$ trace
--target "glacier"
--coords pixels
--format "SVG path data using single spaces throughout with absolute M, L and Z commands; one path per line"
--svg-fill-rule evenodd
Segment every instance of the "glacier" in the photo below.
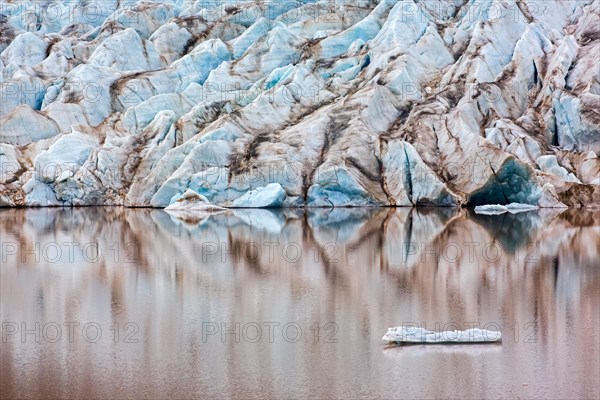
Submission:
M 62 206 L 111 205 L 187 209 L 389 206 L 473 206 L 523 204 L 535 207 L 585 207 L 600 204 L 600 0 L 560 0 L 545 2 L 529 0 L 357 0 L 204 0 L 0 1 L 0 206 Z

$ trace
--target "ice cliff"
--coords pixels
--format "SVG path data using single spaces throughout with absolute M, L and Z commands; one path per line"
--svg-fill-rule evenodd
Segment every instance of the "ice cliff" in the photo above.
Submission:
M 0 1 L 0 206 L 90 205 L 169 206 L 185 196 L 198 197 L 207 205 L 237 207 L 471 205 L 519 203 L 545 207 L 600 205 L 600 2 L 589 0 L 535 1 L 526 0 L 236 1 L 22 1 Z

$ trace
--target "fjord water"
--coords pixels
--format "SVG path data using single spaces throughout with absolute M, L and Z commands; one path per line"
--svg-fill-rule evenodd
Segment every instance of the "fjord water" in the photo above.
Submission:
M 291 211 L 243 210 L 201 218 L 180 219 L 161 210 L 110 208 L 0 210 L 1 257 L 1 397 L 279 398 L 598 398 L 600 390 L 600 212 L 543 210 L 515 215 L 482 216 L 465 209 L 326 209 Z M 478 327 L 503 331 L 502 344 L 386 346 L 381 340 L 388 327 L 413 323 L 433 330 Z

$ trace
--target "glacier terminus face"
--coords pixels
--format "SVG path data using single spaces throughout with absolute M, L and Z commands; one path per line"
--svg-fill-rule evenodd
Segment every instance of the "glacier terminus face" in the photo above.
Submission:
M 203 207 L 252 208 L 358 206 L 469 206 L 523 204 L 535 207 L 575 207 L 600 205 L 600 2 L 596 0 L 519 1 L 515 0 L 358 0 L 309 0 L 33 1 L 0 1 L 0 206 L 112 205 L 166 207 L 186 199 L 202 199 Z

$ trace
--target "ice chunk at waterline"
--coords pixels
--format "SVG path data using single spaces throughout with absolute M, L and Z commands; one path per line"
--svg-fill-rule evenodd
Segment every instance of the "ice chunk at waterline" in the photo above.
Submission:
M 501 341 L 501 332 L 475 328 L 460 331 L 458 330 L 437 332 L 414 326 L 401 326 L 399 327 L 388 328 L 388 332 L 383 336 L 382 340 L 391 343 L 473 343 L 496 342 Z
M 206 213 L 215 212 L 220 212 L 227 211 L 227 209 L 222 207 L 211 204 L 206 197 L 197 193 L 190 189 L 188 189 L 182 196 L 174 196 L 171 204 L 164 210 L 177 212 L 178 211 L 183 211 L 208 212 Z
M 475 211 L 477 214 L 494 215 L 498 215 L 503 214 L 507 212 L 513 214 L 535 210 L 539 209 L 539 207 L 534 205 L 517 203 L 511 203 L 507 205 L 484 205 L 475 207 Z

